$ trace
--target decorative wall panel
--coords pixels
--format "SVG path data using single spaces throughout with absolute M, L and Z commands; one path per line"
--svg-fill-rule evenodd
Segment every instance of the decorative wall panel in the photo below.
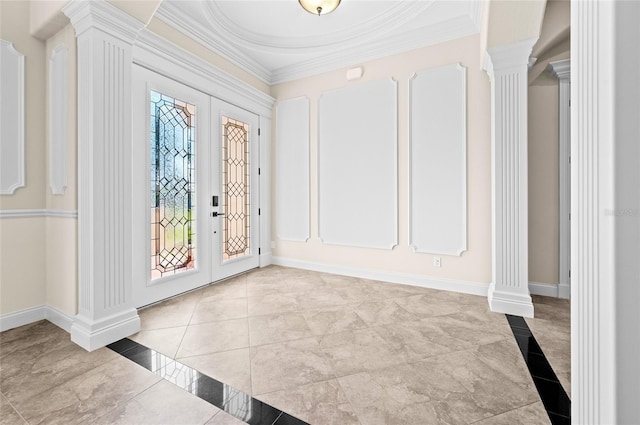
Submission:
M 414 251 L 436 254 L 459 255 L 467 249 L 466 182 L 466 69 L 457 63 L 416 73 L 410 81 L 410 230 L 409 241 Z
M 391 79 L 365 83 L 325 92 L 319 98 L 319 236 L 324 243 L 374 248 L 391 249 L 397 244 L 397 83 Z
M 53 195 L 63 195 L 67 186 L 66 168 L 67 119 L 67 49 L 64 45 L 60 45 L 53 50 L 49 63 L 49 183 Z
M 305 97 L 280 101 L 277 107 L 276 135 L 277 163 L 276 167 L 277 227 L 278 239 L 297 241 L 305 241 L 309 239 L 310 217 L 309 204 L 310 200 L 309 187 L 309 99 Z
M 0 65 L 1 69 L 0 76 L 0 195 L 11 195 L 19 188 L 25 186 L 25 160 L 24 156 L 25 146 L 24 107 L 24 56 L 15 49 L 13 44 L 4 40 L 0 40 Z

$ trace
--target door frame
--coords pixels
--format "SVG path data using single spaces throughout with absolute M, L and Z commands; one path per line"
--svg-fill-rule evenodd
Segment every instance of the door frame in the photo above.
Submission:
M 216 156 L 215 151 L 221 152 L 223 143 L 221 129 L 222 115 L 249 124 L 249 160 L 250 174 L 249 191 L 251 209 L 249 213 L 250 227 L 249 243 L 250 256 L 224 261 L 222 257 L 222 239 L 223 235 L 222 226 L 228 211 L 222 211 L 223 205 L 223 186 L 220 171 L 216 176 L 213 172 L 210 177 L 211 195 L 217 195 L 219 199 L 219 207 L 211 207 L 211 210 L 226 215 L 218 218 L 212 217 L 213 246 L 212 253 L 212 275 L 215 282 L 260 266 L 260 162 L 259 117 L 253 113 L 211 96 L 210 108 L 211 146 L 210 161 L 219 161 L 221 171 L 221 155 Z
M 140 330 L 140 320 L 133 302 L 133 284 L 130 256 L 132 245 L 130 222 L 132 193 L 130 144 L 132 139 L 131 102 L 131 72 L 134 63 L 182 82 L 189 82 L 189 86 L 255 112 L 259 115 L 261 128 L 265 129 L 260 140 L 261 166 L 265 176 L 269 176 L 271 110 L 274 102 L 265 83 L 243 72 L 238 79 L 188 50 L 145 28 L 144 24 L 107 2 L 70 2 L 63 9 L 76 32 L 77 46 L 78 130 L 78 253 L 77 312 L 70 326 L 72 341 L 88 350 L 93 350 L 133 334 Z M 270 179 L 263 178 L 260 189 L 263 196 L 261 223 L 261 266 L 270 263 L 270 213 L 269 209 Z M 116 233 L 106 237 L 105 230 L 111 222 L 118 226 Z M 105 173 L 108 169 L 123 178 L 116 182 Z M 121 201 L 116 205 L 109 203 L 114 199 Z M 105 163 L 105 155 L 113 160 Z
M 272 263 L 271 244 L 271 117 L 275 99 L 265 93 L 234 77 L 185 50 L 166 41 L 161 37 L 147 30 L 141 30 L 133 47 L 132 63 L 160 75 L 201 92 L 211 97 L 258 116 L 258 166 L 260 173 L 257 190 L 258 205 L 261 212 L 258 222 L 258 267 L 265 267 Z M 137 283 L 132 280 L 132 287 Z M 210 210 L 210 204 L 206 204 Z

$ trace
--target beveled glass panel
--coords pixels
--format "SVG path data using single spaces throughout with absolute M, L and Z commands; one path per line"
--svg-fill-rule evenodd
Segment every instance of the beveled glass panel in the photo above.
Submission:
M 196 252 L 195 163 L 195 106 L 160 93 L 150 91 L 150 106 L 151 116 L 150 135 L 151 173 L 150 177 L 151 209 L 150 213 L 151 223 L 151 278 L 155 279 L 187 270 L 195 266 Z
M 222 121 L 222 175 L 223 205 L 225 214 L 223 218 L 222 253 L 224 261 L 242 257 L 250 254 L 250 179 L 249 156 L 249 124 L 223 116 Z

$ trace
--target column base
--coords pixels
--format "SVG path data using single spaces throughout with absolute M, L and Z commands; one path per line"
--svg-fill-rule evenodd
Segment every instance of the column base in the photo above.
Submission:
M 79 314 L 74 317 L 71 327 L 71 340 L 78 345 L 88 351 L 92 351 L 129 336 L 138 332 L 141 328 L 139 316 L 136 309 L 129 309 L 99 321 L 95 321 Z
M 495 283 L 491 283 L 488 293 L 488 301 L 491 311 L 518 316 L 533 318 L 534 316 L 534 307 L 532 301 L 531 296 L 527 294 L 520 294 L 509 292 L 495 290 Z

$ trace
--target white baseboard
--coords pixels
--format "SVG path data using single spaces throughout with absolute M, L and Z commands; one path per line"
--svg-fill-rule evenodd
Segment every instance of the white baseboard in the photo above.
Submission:
M 42 306 L 34 307 L 11 313 L 0 316 L 0 332 L 22 326 L 42 320 L 46 319 L 46 306 Z
M 496 291 L 494 285 L 491 283 L 488 293 L 488 300 L 491 311 L 500 313 L 532 318 L 534 317 L 534 307 L 530 295 L 526 294 L 520 294 L 508 292 Z
M 286 258 L 278 257 L 272 257 L 272 264 L 277 265 L 328 273 L 381 281 L 403 284 L 415 286 L 482 296 L 487 296 L 488 284 L 444 279 L 439 279 L 427 278 L 422 276 L 388 272 L 369 269 L 327 264 Z
M 559 293 L 559 286 L 555 284 L 542 283 L 538 282 L 529 282 L 529 289 L 531 294 L 544 296 L 553 297 L 557 298 Z
M 0 332 L 22 326 L 42 320 L 47 320 L 64 330 L 70 332 L 72 321 L 73 323 L 73 318 L 70 316 L 53 307 L 46 305 L 42 305 L 11 313 L 0 316 Z
M 45 318 L 52 323 L 69 333 L 70 333 L 73 320 L 73 316 L 70 316 L 51 306 L 46 306 Z
M 140 320 L 136 308 L 132 308 L 99 320 L 95 320 L 87 318 L 80 314 L 76 315 L 71 326 L 71 340 L 83 348 L 88 351 L 92 351 L 129 336 L 136 333 L 141 329 Z
M 562 283 L 558 285 L 558 297 L 564 299 L 570 299 L 571 297 L 571 288 L 570 284 Z

